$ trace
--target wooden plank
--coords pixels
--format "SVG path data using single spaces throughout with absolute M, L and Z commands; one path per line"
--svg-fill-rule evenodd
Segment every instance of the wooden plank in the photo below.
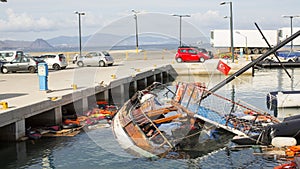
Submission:
M 147 117 L 151 117 L 159 115 L 168 113 L 172 111 L 176 111 L 179 109 L 173 106 L 169 106 L 171 107 L 160 108 L 162 109 L 152 110 L 145 113 L 149 116 Z
M 127 132 L 129 136 L 135 143 L 138 147 L 142 147 L 148 150 L 150 150 L 152 147 L 149 143 L 144 133 L 141 133 L 143 132 L 139 129 L 140 128 L 136 126 L 132 123 L 129 124 L 124 128 L 126 132 Z
M 163 118 L 157 119 L 158 120 L 153 120 L 154 123 L 158 124 L 171 121 L 182 116 L 181 114 L 177 114 L 175 115 Z

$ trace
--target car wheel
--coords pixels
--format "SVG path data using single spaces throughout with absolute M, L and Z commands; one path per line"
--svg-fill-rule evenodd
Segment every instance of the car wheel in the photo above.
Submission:
M 175 60 L 179 63 L 183 62 L 182 61 L 182 58 L 178 58 Z
M 77 66 L 81 67 L 85 66 L 84 65 L 82 61 L 78 61 L 80 62 L 77 62 Z
M 28 68 L 29 72 L 31 73 L 35 73 L 36 69 L 35 68 L 31 66 L 31 67 Z
M 6 67 L 2 67 L 2 73 L 7 74 L 9 71 Z
M 202 63 L 206 60 L 202 57 L 200 57 L 199 61 Z
M 100 61 L 99 64 L 100 67 L 105 67 L 105 65 L 104 61 Z
M 58 64 L 54 64 L 53 67 L 54 70 L 60 70 L 60 66 Z
M 66 69 L 66 67 L 61 67 L 61 69 Z

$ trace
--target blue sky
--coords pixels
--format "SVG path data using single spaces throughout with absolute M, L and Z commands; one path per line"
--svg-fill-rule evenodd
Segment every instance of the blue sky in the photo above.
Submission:
M 9 0 L 5 3 L 0 3 L 0 40 L 34 40 L 39 38 L 48 39 L 59 36 L 78 36 L 78 16 L 74 14 L 74 11 L 83 11 L 87 14 L 82 17 L 82 36 L 92 35 L 97 32 L 105 30 L 116 30 L 109 33 L 116 33 L 125 29 L 124 34 L 134 34 L 134 21 L 131 10 L 134 9 L 141 12 L 139 20 L 140 27 L 139 32 L 143 32 L 143 24 L 147 25 L 147 31 L 155 32 L 159 32 L 158 28 L 162 29 L 162 27 L 166 30 L 178 32 L 178 18 L 170 16 L 173 14 L 190 14 L 191 18 L 183 18 L 183 24 L 192 25 L 205 36 L 209 36 L 209 31 L 213 29 L 229 29 L 229 20 L 224 18 L 224 16 L 229 16 L 229 5 L 219 5 L 221 1 L 213 0 L 162 0 L 153 0 L 149 1 L 141 0 L 111 0 L 107 1 L 101 0 L 87 0 L 83 1 L 75 0 Z M 290 20 L 281 16 L 284 15 L 300 15 L 300 0 L 288 0 L 284 1 L 274 0 L 232 0 L 233 6 L 234 29 L 255 29 L 254 22 L 257 22 L 262 29 L 276 29 L 290 26 Z M 152 13 L 165 15 L 166 17 L 159 17 L 159 15 L 153 15 L 153 17 L 147 17 L 147 20 L 143 20 L 143 15 Z M 300 28 L 300 18 L 293 18 L 293 25 Z M 169 24 L 160 26 L 159 23 L 164 22 L 162 18 Z M 183 34 L 187 32 L 191 33 L 187 29 L 183 29 Z M 127 18 L 126 22 L 120 22 L 123 18 Z M 118 22 L 123 25 L 114 24 Z M 154 22 L 160 20 L 160 22 Z

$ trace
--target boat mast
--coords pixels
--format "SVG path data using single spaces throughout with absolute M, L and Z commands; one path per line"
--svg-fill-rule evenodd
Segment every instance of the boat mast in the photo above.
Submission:
M 236 72 L 231 75 L 227 78 L 219 83 L 209 90 L 209 92 L 205 94 L 202 98 L 203 99 L 210 95 L 210 94 L 215 92 L 219 89 L 226 85 L 226 84 L 230 82 L 243 73 L 261 61 L 268 56 L 274 53 L 279 49 L 294 39 L 300 35 L 300 30 L 294 34 L 289 37 L 280 43 L 275 46 L 275 47 L 270 49 L 267 53 L 263 54 L 259 57 L 242 68 Z

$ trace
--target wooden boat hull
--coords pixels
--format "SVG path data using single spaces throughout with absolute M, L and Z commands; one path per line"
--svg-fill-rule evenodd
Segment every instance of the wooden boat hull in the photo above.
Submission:
M 122 148 L 137 156 L 150 158 L 157 157 L 155 154 L 150 153 L 150 152 L 143 149 L 136 145 L 135 143 L 129 136 L 121 124 L 120 117 L 121 113 L 117 113 L 112 122 L 112 125 L 115 137 L 117 141 L 118 141 Z

